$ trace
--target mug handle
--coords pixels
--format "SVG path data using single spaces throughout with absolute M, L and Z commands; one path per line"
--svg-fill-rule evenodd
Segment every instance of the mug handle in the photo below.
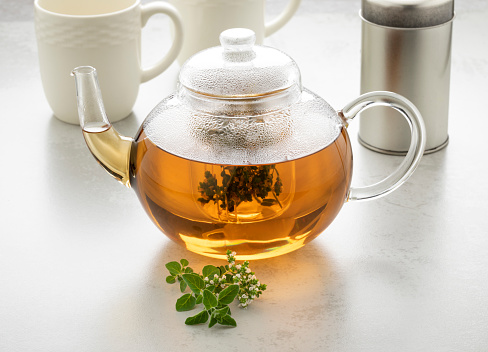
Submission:
M 164 57 L 155 64 L 147 69 L 141 68 L 141 83 L 145 82 L 154 78 L 160 74 L 170 66 L 176 58 L 182 48 L 183 40 L 183 27 L 181 17 L 176 8 L 168 3 L 159 1 L 155 1 L 141 6 L 141 15 L 142 27 L 144 27 L 151 16 L 160 13 L 168 15 L 174 24 L 174 37 L 172 46 Z
M 426 139 L 425 126 L 420 113 L 413 103 L 401 95 L 392 92 L 382 91 L 377 91 L 364 94 L 360 96 L 345 106 L 338 114 L 343 120 L 347 128 L 348 121 L 352 119 L 359 113 L 369 108 L 376 106 L 388 106 L 398 111 L 408 121 L 411 131 L 411 141 L 409 149 L 403 161 L 395 171 L 383 180 L 375 184 L 363 187 L 351 187 L 346 201 L 352 201 L 367 200 L 383 196 L 393 191 L 403 184 L 412 174 L 418 166 L 425 149 Z
M 269 36 L 277 31 L 282 27 L 292 18 L 294 14 L 297 10 L 302 0 L 290 0 L 287 6 L 281 14 L 276 18 L 269 22 L 265 24 L 265 37 Z

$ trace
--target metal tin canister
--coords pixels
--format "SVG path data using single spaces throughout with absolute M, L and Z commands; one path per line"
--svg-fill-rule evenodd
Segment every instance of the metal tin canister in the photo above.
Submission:
M 445 147 L 448 143 L 448 124 L 452 25 L 454 17 L 454 0 L 362 0 L 361 16 L 362 20 L 361 83 L 361 93 L 382 90 L 391 91 L 402 95 L 414 103 L 421 113 L 425 123 L 427 135 L 425 153 L 432 153 Z M 397 111 L 383 107 L 378 107 L 361 113 L 359 132 L 359 142 L 369 149 L 388 154 L 406 154 L 410 143 L 410 128 L 405 120 Z

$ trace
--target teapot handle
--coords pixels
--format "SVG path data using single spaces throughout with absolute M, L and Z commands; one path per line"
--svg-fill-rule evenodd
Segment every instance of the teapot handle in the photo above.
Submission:
M 347 200 L 351 201 L 366 200 L 383 196 L 395 190 L 407 180 L 418 166 L 425 149 L 426 139 L 425 126 L 420 113 L 413 103 L 401 95 L 392 92 L 382 91 L 377 91 L 364 94 L 359 97 L 348 104 L 338 113 L 347 127 L 348 121 L 352 119 L 359 113 L 369 108 L 376 106 L 388 106 L 398 111 L 407 121 L 411 129 L 411 141 L 409 149 L 403 161 L 395 171 L 383 180 L 375 184 L 363 187 L 351 187 L 348 195 Z
M 302 0 L 290 0 L 287 6 L 279 16 L 271 21 L 265 24 L 265 37 L 269 36 L 277 31 L 282 27 L 292 18 L 294 14 L 297 10 Z
M 159 1 L 156 1 L 141 5 L 141 18 L 142 26 L 144 27 L 151 16 L 157 14 L 164 14 L 170 17 L 174 24 L 174 36 L 173 43 L 169 50 L 164 57 L 155 64 L 147 69 L 141 68 L 141 83 L 151 80 L 160 74 L 170 66 L 176 58 L 182 48 L 183 40 L 183 27 L 181 17 L 177 9 L 173 6 L 171 4 Z

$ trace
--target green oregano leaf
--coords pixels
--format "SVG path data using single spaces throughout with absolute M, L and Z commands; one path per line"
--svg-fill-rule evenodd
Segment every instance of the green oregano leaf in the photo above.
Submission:
M 202 324 L 206 322 L 207 322 L 209 316 L 207 311 L 205 310 L 202 311 L 194 316 L 190 317 L 185 320 L 185 324 L 187 325 L 191 325 Z
M 216 296 L 211 292 L 209 290 L 205 289 L 204 291 L 203 289 L 203 303 L 206 309 L 209 310 L 212 308 L 217 306 L 218 305 L 218 301 Z
M 226 315 L 230 315 L 231 314 L 230 309 L 228 306 L 225 306 L 225 307 L 218 309 L 215 310 L 213 314 L 216 316 L 220 316 L 222 317 Z
M 196 296 L 196 304 L 201 304 L 203 300 L 203 296 L 204 295 L 200 294 Z
M 217 323 L 217 319 L 212 315 L 211 314 L 209 323 L 208 327 L 210 328 L 216 324 Z
M 194 296 L 190 293 L 188 293 L 179 298 L 176 303 L 176 310 L 180 312 L 190 310 L 194 308 L 196 304 L 196 300 Z
M 180 283 L 180 290 L 182 293 L 186 290 L 187 286 L 186 282 L 183 280 L 181 280 Z
M 203 277 L 208 277 L 211 281 L 214 277 L 214 275 L 220 276 L 220 269 L 212 265 L 207 265 L 202 269 L 202 273 Z
M 189 267 L 186 267 L 184 270 L 185 273 L 193 273 L 193 269 Z
M 220 292 L 218 299 L 219 303 L 221 303 L 226 305 L 230 304 L 234 300 L 237 295 L 239 291 L 239 285 L 235 284 L 229 286 Z
M 222 323 L 224 317 L 228 315 L 230 315 L 230 308 L 227 306 L 223 307 L 225 308 L 216 309 L 212 312 L 211 317 L 211 318 L 213 317 L 218 323 Z
M 183 267 L 185 267 L 189 265 L 189 264 L 188 260 L 184 259 L 181 259 L 180 262 Z
M 186 273 L 182 275 L 183 279 L 191 290 L 196 294 L 200 294 L 200 293 L 205 287 L 205 283 L 202 278 L 198 275 L 193 273 Z
M 176 282 L 176 277 L 171 275 L 166 277 L 166 282 L 170 284 L 172 284 Z
M 181 273 L 182 268 L 180 264 L 181 263 L 175 262 L 177 261 L 173 261 L 171 262 L 170 262 L 165 265 L 171 275 L 175 276 Z
M 220 319 L 219 324 L 224 325 L 236 327 L 237 325 L 235 320 L 229 315 L 225 315 Z
M 215 288 L 215 286 L 214 285 L 210 285 L 207 287 L 205 288 L 211 292 L 214 292 Z

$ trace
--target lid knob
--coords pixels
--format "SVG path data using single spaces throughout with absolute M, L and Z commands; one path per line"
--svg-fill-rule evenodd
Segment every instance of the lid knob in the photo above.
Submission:
M 255 32 L 249 29 L 245 28 L 234 28 L 223 31 L 220 35 L 220 42 L 225 51 L 241 52 L 246 51 L 251 51 L 256 41 L 256 37 Z

